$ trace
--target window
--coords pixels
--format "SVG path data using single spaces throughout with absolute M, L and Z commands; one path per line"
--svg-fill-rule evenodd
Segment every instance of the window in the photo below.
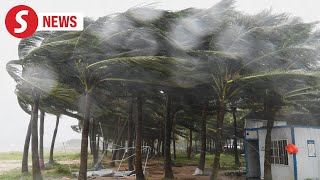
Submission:
M 276 141 L 272 141 L 271 144 L 271 164 L 284 165 L 288 165 L 288 154 L 285 148 L 287 145 L 287 140 L 280 140 Z

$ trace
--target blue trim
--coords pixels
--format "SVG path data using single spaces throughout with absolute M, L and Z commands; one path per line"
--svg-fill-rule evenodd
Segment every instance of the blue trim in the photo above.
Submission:
M 256 131 L 262 128 L 245 128 L 244 130 L 252 131 Z
M 309 128 L 316 129 L 320 129 L 320 126 L 311 126 L 295 125 L 287 125 L 285 126 L 275 126 L 273 127 L 274 129 L 279 128 Z M 252 131 L 255 130 L 266 129 L 266 127 L 261 127 L 257 128 L 244 128 L 244 130 L 248 130 Z
M 266 127 L 260 127 L 258 128 L 246 128 L 243 130 L 254 131 L 267 129 Z M 273 129 L 282 128 L 290 128 L 295 126 L 274 126 Z M 320 130 L 320 127 L 319 128 Z
M 261 178 L 261 173 L 260 158 L 260 154 L 259 139 L 259 134 L 258 130 L 260 129 L 257 128 L 254 128 L 250 129 L 244 129 L 247 131 L 256 131 L 257 135 L 257 139 L 247 139 L 247 135 L 245 131 L 244 139 L 245 137 L 244 146 L 245 154 L 246 170 L 246 177 L 248 177 L 248 171 L 249 173 L 248 164 L 247 147 L 249 142 L 247 141 L 257 141 L 258 145 L 258 154 L 259 160 L 258 158 L 259 162 L 259 178 Z
M 316 129 L 320 129 L 320 126 L 309 126 L 297 125 L 293 125 L 290 127 L 297 128 L 309 128 Z
M 294 179 L 297 180 L 298 180 L 297 171 L 297 159 L 296 154 L 293 154 L 293 158 L 294 172 Z M 292 140 L 292 144 L 295 144 L 295 134 L 294 127 L 291 127 L 291 132 Z
M 245 141 L 244 148 L 245 152 L 245 156 L 246 168 L 246 177 L 248 177 L 248 164 L 247 151 L 247 143 L 249 143 Z
M 259 177 L 261 180 L 261 166 L 260 157 L 261 159 L 260 152 L 260 144 L 259 140 L 260 142 L 259 135 L 259 130 L 257 130 L 257 134 L 258 144 L 258 151 L 259 165 Z

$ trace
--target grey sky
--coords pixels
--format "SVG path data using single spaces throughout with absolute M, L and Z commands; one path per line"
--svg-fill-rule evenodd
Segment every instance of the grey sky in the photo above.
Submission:
M 124 11 L 131 7 L 139 5 L 146 5 L 154 3 L 157 8 L 172 10 L 177 10 L 191 7 L 202 8 L 207 8 L 215 4 L 217 0 L 130 0 L 107 0 L 102 1 L 96 0 L 51 0 L 39 1 L 5 0 L 0 0 L 0 49 L 1 53 L 0 64 L 0 75 L 2 87 L 0 89 L 0 98 L 1 102 L 0 115 L 0 151 L 22 150 L 26 131 L 30 117 L 22 111 L 17 103 L 16 97 L 14 93 L 15 83 L 7 73 L 5 67 L 6 62 L 10 60 L 17 59 L 17 47 L 19 39 L 12 37 L 6 30 L 4 23 L 5 16 L 9 9 L 16 5 L 24 4 L 30 6 L 37 12 L 79 12 L 86 16 L 97 18 L 97 17 L 105 15 Z M 238 10 L 248 13 L 256 13 L 264 9 L 271 9 L 275 12 L 287 12 L 295 16 L 300 16 L 306 21 L 316 21 L 320 20 L 320 13 L 319 9 L 320 1 L 318 0 L 238 0 L 236 4 Z M 77 121 L 67 117 L 62 117 L 58 132 L 57 143 L 61 143 L 69 139 L 80 138 L 80 135 L 72 131 L 70 125 L 78 123 Z M 51 116 L 47 116 L 45 123 L 45 146 L 49 146 L 55 122 L 55 117 Z

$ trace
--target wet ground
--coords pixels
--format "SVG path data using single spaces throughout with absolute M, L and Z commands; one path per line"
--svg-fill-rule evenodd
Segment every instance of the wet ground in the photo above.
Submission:
M 175 178 L 181 180 L 208 180 L 209 178 L 209 176 L 192 176 L 193 173 L 196 168 L 196 166 L 185 166 L 183 167 L 173 167 L 173 171 L 174 175 Z M 163 167 L 159 166 L 156 166 L 153 164 L 148 166 L 148 173 L 146 176 L 147 179 L 152 180 L 162 180 L 163 178 Z M 219 174 L 219 180 L 245 180 L 245 177 L 227 176 L 226 176 L 223 174 L 227 171 L 221 171 Z M 99 180 L 118 179 L 116 178 L 112 178 L 108 177 L 110 178 L 96 178 L 94 179 Z M 124 177 L 122 178 L 117 178 L 120 179 L 130 179 L 134 180 L 136 178 L 132 177 Z
M 21 167 L 21 160 L 1 160 L 0 163 L 0 173 L 3 172 L 7 171 Z
M 173 167 L 174 176 L 176 179 L 183 180 L 208 180 L 210 176 L 192 176 L 193 173 L 196 168 L 196 166 L 185 166 L 183 167 Z M 150 163 L 147 170 L 148 174 L 146 176 L 147 179 L 152 180 L 161 180 L 163 177 L 163 168 L 161 165 L 154 163 Z M 21 167 L 21 161 L 19 160 L 4 160 L 0 161 L 0 173 Z M 219 174 L 219 179 L 222 180 L 245 180 L 245 177 L 227 176 L 223 174 L 227 171 L 221 171 Z M 136 179 L 133 177 L 113 178 L 108 177 L 110 178 L 93 178 L 97 180 L 118 179 Z M 72 180 L 77 178 L 62 178 L 66 180 L 68 180 L 66 179 Z M 67 163 L 65 162 L 58 162 L 61 163 Z M 76 162 L 71 162 L 74 163 Z M 208 171 L 207 174 L 209 173 Z

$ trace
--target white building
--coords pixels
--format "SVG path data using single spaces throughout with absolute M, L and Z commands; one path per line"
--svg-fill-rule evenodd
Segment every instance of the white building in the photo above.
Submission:
M 272 176 L 273 180 L 303 180 L 320 179 L 320 127 L 312 126 L 296 126 L 292 125 L 288 126 L 285 122 L 276 121 L 271 134 L 272 145 L 271 146 L 271 158 Z M 247 175 L 247 179 L 263 179 L 264 169 L 264 164 L 266 128 L 266 121 L 262 120 L 247 120 L 245 127 L 245 144 Z M 290 143 L 295 144 L 298 148 L 299 152 L 297 154 L 293 155 L 288 154 L 284 147 Z

